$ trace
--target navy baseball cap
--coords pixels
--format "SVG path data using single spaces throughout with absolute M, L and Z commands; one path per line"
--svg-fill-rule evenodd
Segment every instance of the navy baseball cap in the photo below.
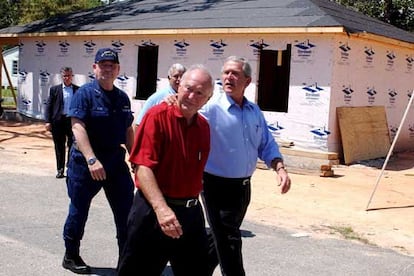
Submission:
M 117 52 L 110 48 L 102 48 L 98 50 L 95 57 L 95 63 L 98 63 L 102 61 L 112 61 L 118 64 L 119 64 L 119 60 Z

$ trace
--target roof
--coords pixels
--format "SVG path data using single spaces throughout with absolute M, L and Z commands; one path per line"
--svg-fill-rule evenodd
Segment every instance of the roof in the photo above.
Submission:
M 244 28 L 305 28 L 328 27 L 342 27 L 344 32 L 355 33 L 368 33 L 382 36 L 414 44 L 414 34 L 351 10 L 334 2 L 323 0 L 210 0 L 131 0 L 116 3 L 31 23 L 23 26 L 14 26 L 0 30 L 0 39 L 9 35 L 25 36 L 25 34 L 64 32 L 75 32 L 79 35 L 83 32 L 127 30 L 169 30 L 192 29 Z
M 19 49 L 19 47 L 17 46 L 10 48 L 6 50 L 2 51 L 3 56 L 6 56 L 12 54 L 18 53 Z

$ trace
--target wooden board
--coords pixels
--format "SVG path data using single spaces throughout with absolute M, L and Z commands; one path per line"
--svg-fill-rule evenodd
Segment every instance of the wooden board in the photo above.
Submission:
M 391 144 L 386 116 L 385 110 L 384 106 L 373 106 L 371 107 L 338 107 L 337 112 L 339 127 L 341 135 L 345 164 L 349 164 L 356 161 L 373 159 L 377 158 L 386 157 Z
M 338 153 L 332 152 L 310 151 L 312 150 L 301 150 L 293 148 L 288 148 L 280 147 L 279 149 L 282 154 L 285 155 L 298 156 L 303 157 L 307 157 L 317 159 L 330 160 L 334 160 L 338 159 Z

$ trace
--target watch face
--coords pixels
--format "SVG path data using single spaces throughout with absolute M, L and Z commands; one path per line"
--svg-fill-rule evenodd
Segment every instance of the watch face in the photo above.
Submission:
M 97 160 L 96 157 L 92 157 L 94 158 L 87 159 L 89 160 L 87 161 L 89 165 L 93 165 L 96 161 Z

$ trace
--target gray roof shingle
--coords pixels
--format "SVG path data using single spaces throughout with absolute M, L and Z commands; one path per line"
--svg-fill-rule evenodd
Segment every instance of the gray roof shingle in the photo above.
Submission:
M 89 10 L 68 14 L 20 26 L 14 26 L 0 30 L 0 36 L 8 34 L 19 34 L 57 32 L 65 32 L 132 30 L 180 29 L 215 28 L 265 28 L 306 27 L 343 27 L 347 32 L 354 33 L 364 32 L 387 37 L 407 42 L 414 43 L 414 34 L 397 28 L 393 26 L 351 10 L 333 2 L 325 0 L 204 0 L 130 0 L 100 7 Z

